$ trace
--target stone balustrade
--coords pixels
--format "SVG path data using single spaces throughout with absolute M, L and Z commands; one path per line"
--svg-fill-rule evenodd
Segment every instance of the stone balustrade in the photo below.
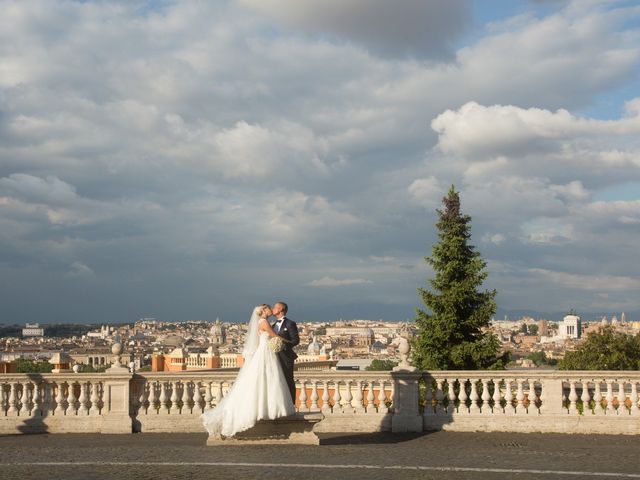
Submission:
M 98 432 L 107 433 L 130 433 L 129 403 L 128 398 L 130 376 L 125 368 L 125 373 L 79 374 L 69 373 L 47 374 L 14 374 L 0 375 L 0 433 L 38 433 L 45 432 L 68 433 Z
M 372 372 L 309 370 L 296 370 L 297 393 L 296 406 L 301 413 L 320 412 L 324 418 L 313 430 L 319 432 L 418 432 L 426 430 L 543 432 L 635 434 L 640 433 L 640 417 L 638 391 L 640 372 L 583 371 L 571 372 L 540 370 L 494 371 Z M 199 417 L 204 411 L 215 407 L 233 384 L 237 371 L 213 370 L 130 374 L 125 371 L 114 373 L 4 374 L 0 375 L 0 433 L 77 432 L 127 433 L 136 432 L 203 432 Z
M 420 381 L 420 397 L 424 430 L 491 431 L 640 434 L 640 413 L 638 409 L 638 385 L 640 381 L 640 372 L 519 370 L 515 371 L 462 371 L 424 372 Z

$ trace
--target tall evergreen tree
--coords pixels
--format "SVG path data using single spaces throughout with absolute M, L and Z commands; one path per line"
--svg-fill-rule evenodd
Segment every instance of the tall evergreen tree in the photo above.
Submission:
M 479 290 L 487 276 L 486 263 L 481 256 L 469 242 L 471 216 L 461 214 L 459 195 L 453 185 L 443 200 L 444 210 L 437 210 L 439 217 L 437 225 L 439 241 L 433 248 L 431 256 L 424 259 L 433 269 L 436 276 L 428 281 L 432 289 L 419 288 L 418 290 L 426 309 L 417 309 L 416 321 L 418 333 L 413 342 L 413 363 L 421 369 L 473 369 L 502 367 L 501 360 L 496 357 L 500 345 L 496 336 L 486 330 L 496 309 L 495 290 Z

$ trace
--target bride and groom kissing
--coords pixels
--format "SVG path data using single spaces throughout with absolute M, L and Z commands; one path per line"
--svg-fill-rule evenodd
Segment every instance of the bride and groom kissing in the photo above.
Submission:
M 260 420 L 277 418 L 295 414 L 295 399 L 294 362 L 297 356 L 292 348 L 300 343 L 296 322 L 286 317 L 288 306 L 283 302 L 276 302 L 272 307 L 267 304 L 262 304 L 255 307 L 250 318 L 243 348 L 244 365 L 240 369 L 233 385 L 216 407 L 202 414 L 201 419 L 209 435 L 218 435 L 229 437 L 252 427 Z M 277 337 L 281 338 L 282 348 L 277 351 L 271 345 L 270 340 Z M 273 323 L 268 322 L 272 315 L 277 320 Z

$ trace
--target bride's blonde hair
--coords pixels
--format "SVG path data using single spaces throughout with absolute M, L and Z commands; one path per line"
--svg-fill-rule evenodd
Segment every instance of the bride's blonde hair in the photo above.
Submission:
M 270 305 L 266 304 L 260 304 L 260 305 L 256 307 L 256 311 L 257 315 L 261 317 L 264 312 L 265 308 L 270 308 Z

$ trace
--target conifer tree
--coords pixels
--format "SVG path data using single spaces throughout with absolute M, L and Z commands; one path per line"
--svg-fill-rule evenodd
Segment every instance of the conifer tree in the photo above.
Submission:
M 495 290 L 479 290 L 487 276 L 486 263 L 481 256 L 469 242 L 471 216 L 461 214 L 459 195 L 453 185 L 443 200 L 444 210 L 437 210 L 439 218 L 437 225 L 439 241 L 433 248 L 431 256 L 424 259 L 433 269 L 435 277 L 429 280 L 431 289 L 419 288 L 418 292 L 426 309 L 417 309 L 416 321 L 418 333 L 413 342 L 413 364 L 421 369 L 465 369 L 500 368 L 505 359 L 496 359 L 500 343 L 495 335 L 486 330 L 495 311 Z

